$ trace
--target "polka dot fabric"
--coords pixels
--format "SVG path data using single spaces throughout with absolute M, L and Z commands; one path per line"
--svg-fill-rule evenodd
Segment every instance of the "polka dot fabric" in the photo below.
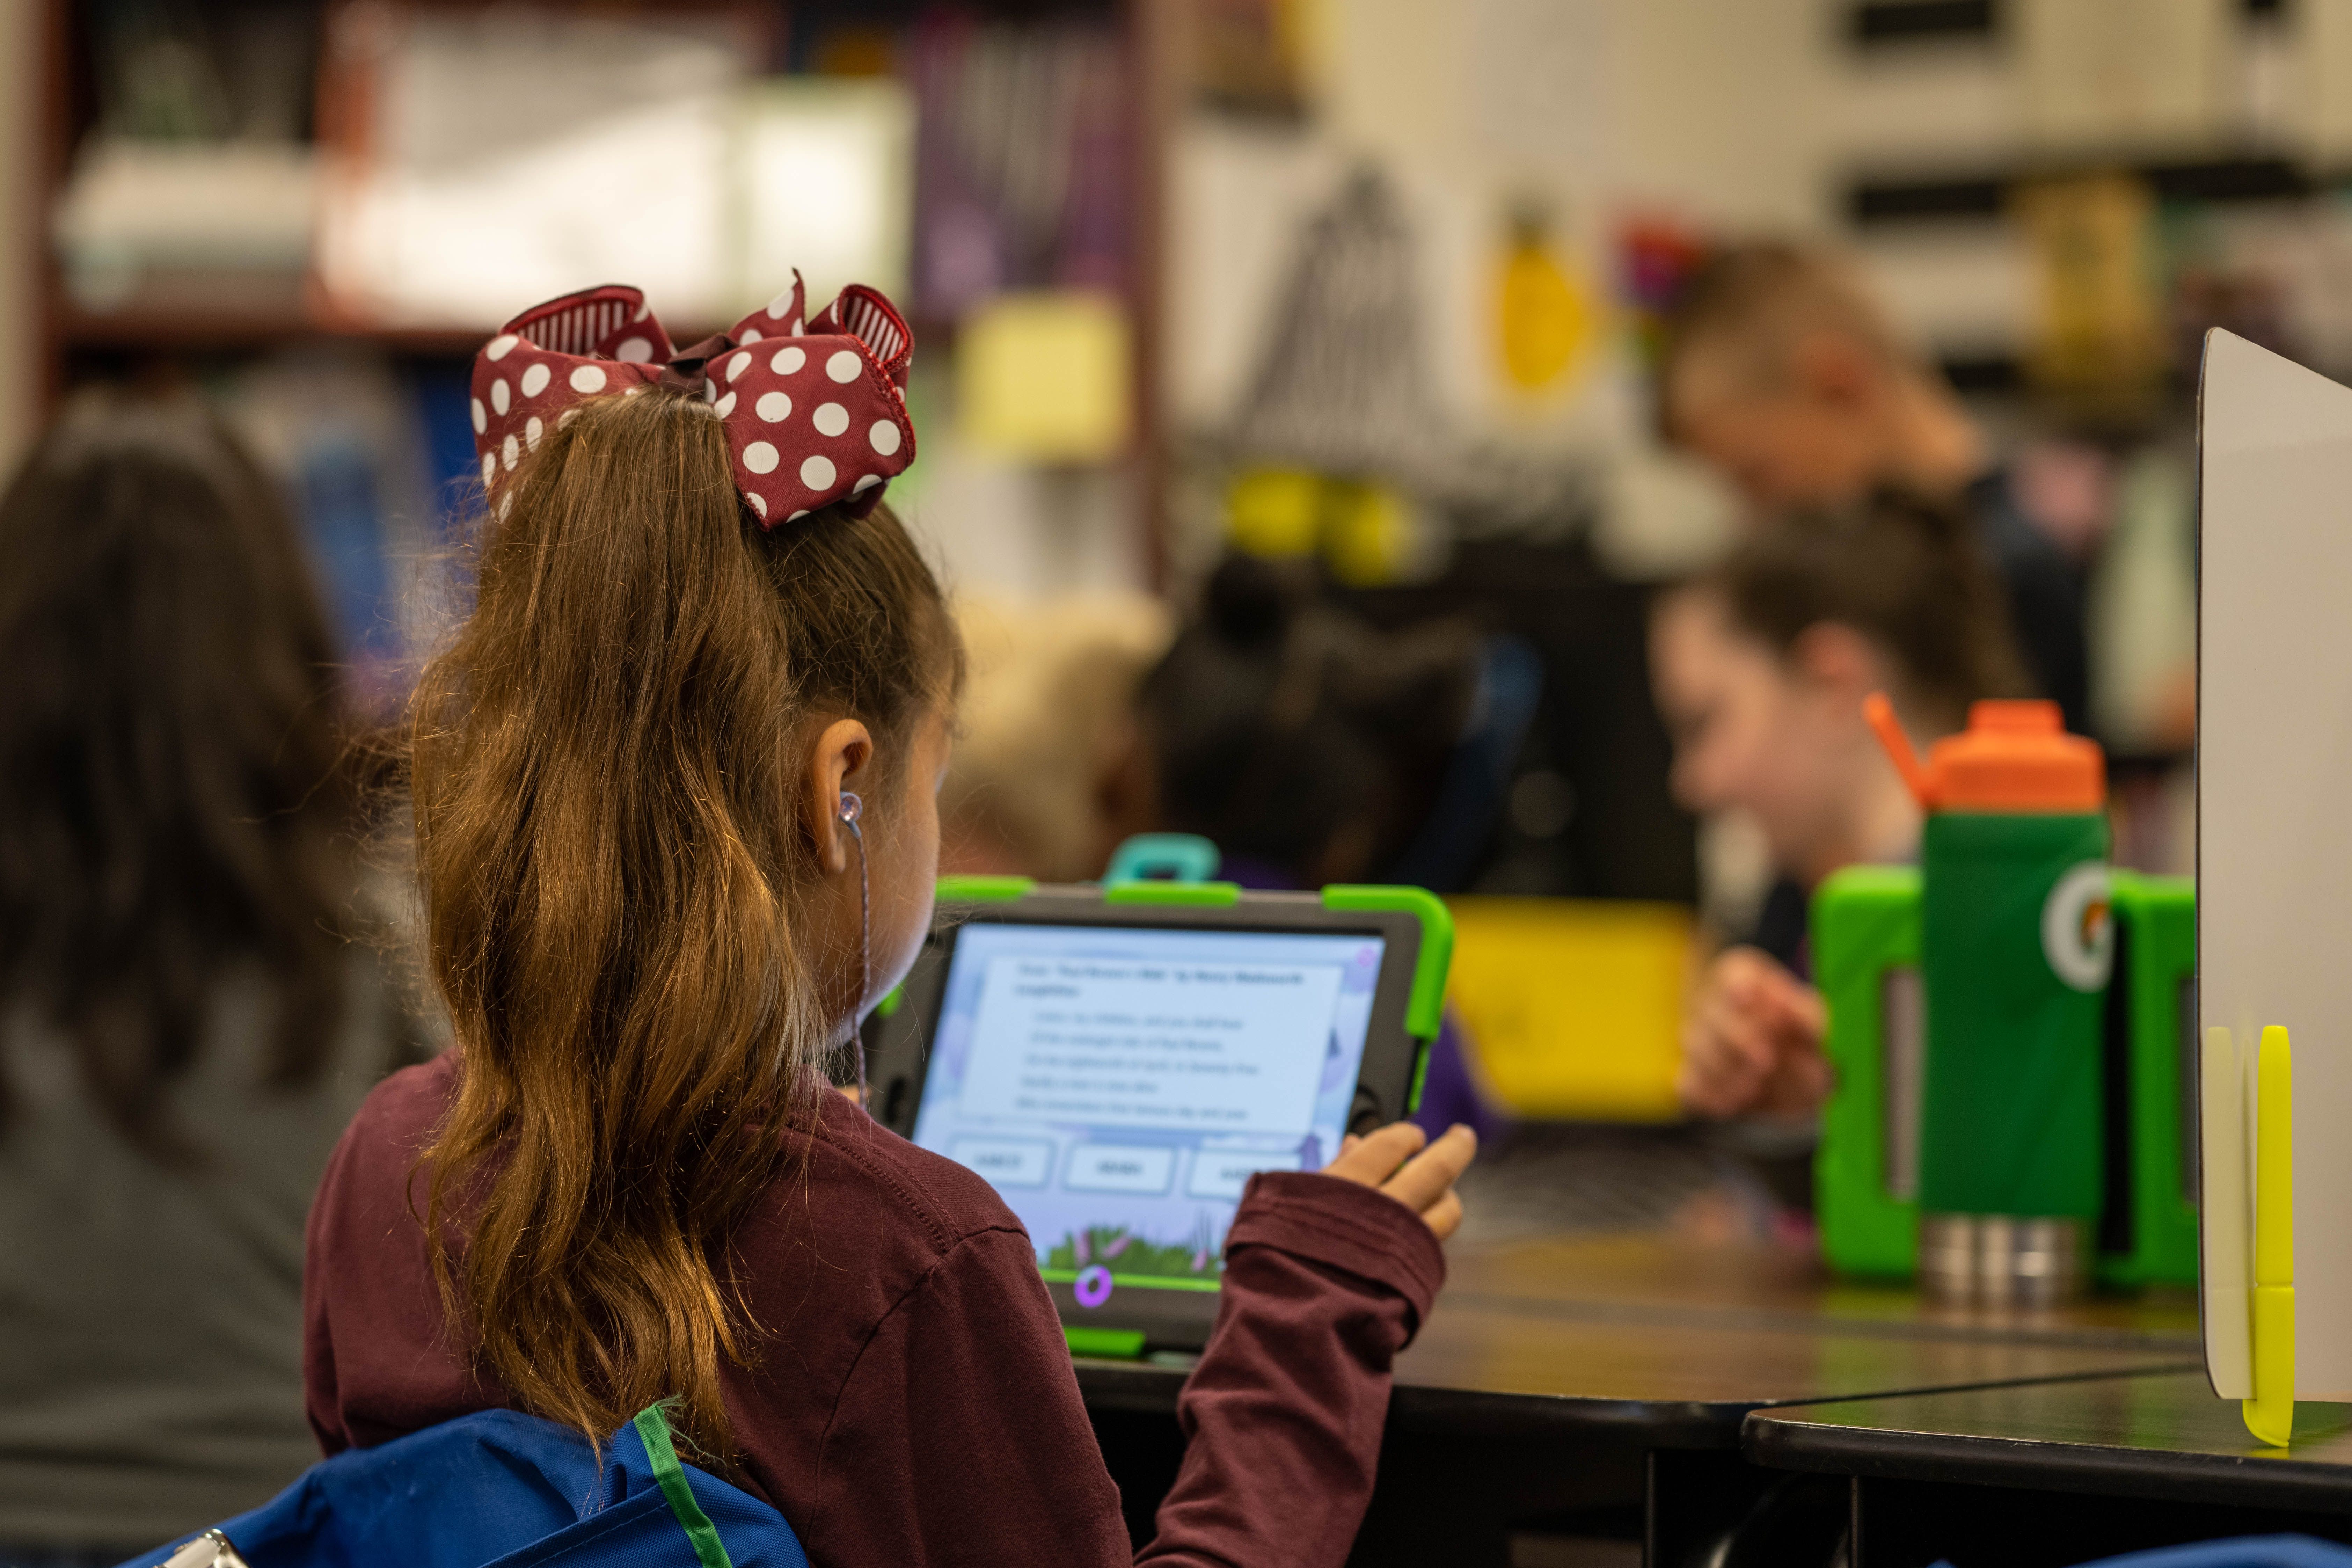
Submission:
M 493 489 L 572 407 L 593 397 L 631 395 L 655 385 L 692 393 L 710 404 L 729 436 L 739 491 L 762 527 L 772 528 L 841 500 L 867 510 L 915 456 L 915 437 L 903 398 L 913 341 L 904 320 L 879 291 L 853 284 L 814 318 L 807 316 L 803 284 L 796 271 L 791 287 L 727 331 L 679 351 L 635 288 L 610 284 L 551 300 L 515 317 L 477 354 L 470 410 L 486 486 Z

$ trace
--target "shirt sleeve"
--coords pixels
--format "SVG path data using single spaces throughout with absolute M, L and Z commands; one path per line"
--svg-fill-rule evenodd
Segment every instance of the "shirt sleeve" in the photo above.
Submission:
M 813 1562 L 998 1568 L 1019 1563 L 1088 1565 L 1126 1564 L 1132 1559 L 1118 1496 L 1087 1415 L 1060 1325 L 1025 1235 L 995 1228 L 960 1240 L 883 1318 L 853 1367 L 821 1445 L 815 1514 L 793 1521 Z M 878 1510 L 862 1500 L 908 1498 L 904 1506 Z
M 324 1253 L 322 1214 L 342 1155 L 340 1145 L 331 1162 L 306 1222 L 302 1352 L 306 1416 L 323 1456 L 331 1458 L 351 1447 L 339 1410 L 334 1348 L 322 1268 L 319 1262 Z
M 1425 1223 L 1402 1205 L 1367 1186 L 1317 1173 L 1267 1173 L 1254 1177 L 1227 1237 L 1223 1298 L 1215 1331 L 1179 1403 L 1188 1448 L 1177 1481 L 1158 1512 L 1158 1534 L 1137 1560 L 1150 1565 L 1279 1563 L 1303 1568 L 1337 1568 L 1348 1556 L 1370 1497 L 1388 1404 L 1392 1360 L 1418 1330 L 1444 1279 L 1444 1253 Z

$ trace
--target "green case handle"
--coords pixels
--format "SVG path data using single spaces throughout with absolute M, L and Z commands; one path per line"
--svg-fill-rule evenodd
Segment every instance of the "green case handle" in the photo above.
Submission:
M 1144 1352 L 1147 1338 L 1142 1331 L 1066 1325 L 1064 1331 L 1070 1354 L 1105 1359 L 1139 1360 Z
M 2128 1287 L 2156 1282 L 2192 1286 L 2198 1281 L 2199 1250 L 2195 1153 L 2189 1142 L 2199 1080 L 2193 994 L 2196 962 L 2195 885 L 2191 879 L 2138 874 L 2117 868 L 2111 871 L 2112 915 L 2119 929 L 2118 959 L 2111 985 L 2120 987 L 2128 1071 L 2128 1192 L 2108 1197 L 2129 1205 L 2131 1219 L 2129 1249 L 2099 1257 L 2097 1276 L 2105 1283 Z
M 935 899 L 942 902 L 1003 902 L 1015 900 L 1026 895 L 1036 885 L 1033 878 L 1012 875 L 952 875 L 940 877 L 936 881 Z
M 1102 897 L 1105 903 L 1127 905 L 1197 907 L 1234 907 L 1238 903 L 1241 889 L 1233 882 L 1183 882 L 1155 879 L 1111 882 L 1103 887 Z
M 1454 925 L 1450 909 L 1434 893 L 1418 887 L 1344 884 L 1327 886 L 1320 895 L 1324 908 L 1338 911 L 1402 911 L 1416 916 L 1423 932 L 1405 1016 L 1407 1032 L 1423 1040 L 1433 1040 L 1442 1028 L 1445 987 L 1454 940 Z
M 1454 921 L 1449 908 L 1430 890 L 1415 887 L 1344 884 L 1325 887 L 1320 897 L 1324 908 L 1337 911 L 1405 912 L 1418 918 L 1423 932 L 1404 1020 L 1409 1034 L 1424 1040 L 1433 1039 L 1442 1026 L 1445 987 L 1454 944 Z M 1108 904 L 1170 907 L 1237 907 L 1242 889 L 1234 882 L 1145 880 L 1111 881 L 1102 888 L 1102 900 Z M 1025 896 L 1035 885 L 1033 879 L 1011 876 L 954 876 L 939 878 L 935 895 L 941 902 L 1009 902 Z
M 1829 1026 L 1824 1047 L 1836 1084 L 1822 1111 L 1821 1143 L 1814 1163 L 1817 1216 L 1824 1256 L 1834 1268 L 1847 1275 L 1902 1277 L 1916 1268 L 1916 1198 L 1891 1191 L 1892 1085 L 1886 1080 L 1886 975 L 1897 968 L 1918 969 L 1921 962 L 1921 874 L 1916 867 L 1864 866 L 1843 868 L 1824 879 L 1811 900 L 1809 914 L 1815 983 L 1829 1005 Z

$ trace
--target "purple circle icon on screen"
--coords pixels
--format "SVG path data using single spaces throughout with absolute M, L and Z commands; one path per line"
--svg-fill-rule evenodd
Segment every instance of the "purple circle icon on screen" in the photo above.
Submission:
M 1103 1265 L 1093 1265 L 1078 1271 L 1073 1284 L 1073 1293 L 1078 1307 L 1088 1309 L 1099 1308 L 1107 1303 L 1112 1293 L 1113 1282 L 1110 1271 Z

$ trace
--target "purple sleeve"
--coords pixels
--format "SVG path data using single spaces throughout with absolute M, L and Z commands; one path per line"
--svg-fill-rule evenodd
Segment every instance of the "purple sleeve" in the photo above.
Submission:
M 1462 1026 L 1450 1008 L 1446 1012 L 1437 1038 L 1432 1042 L 1420 1105 L 1410 1119 L 1433 1140 L 1456 1122 L 1470 1126 L 1485 1147 L 1507 1127 L 1508 1117 L 1484 1097 L 1471 1075 L 1465 1056 Z
M 1388 1404 L 1392 1360 L 1415 1333 L 1444 1280 L 1444 1255 L 1427 1224 L 1403 1205 L 1369 1187 L 1318 1173 L 1266 1173 L 1253 1178 L 1227 1238 L 1223 1298 L 1215 1331 L 1179 1403 L 1188 1448 L 1178 1479 L 1158 1512 L 1158 1535 L 1136 1561 L 1160 1568 L 1256 1562 L 1336 1568 L 1347 1558 L 1370 1496 Z

